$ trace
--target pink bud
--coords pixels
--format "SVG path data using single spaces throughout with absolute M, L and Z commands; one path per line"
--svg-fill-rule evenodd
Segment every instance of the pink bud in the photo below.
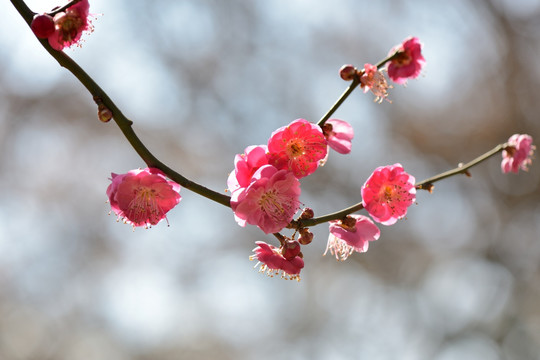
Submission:
M 55 26 L 53 18 L 47 14 L 36 14 L 33 19 L 31 23 L 31 28 L 34 33 L 38 38 L 43 39 L 47 38 L 55 32 Z
M 343 80 L 348 81 L 352 81 L 357 73 L 357 69 L 352 65 L 348 64 L 342 66 L 339 71 L 340 76 Z
M 302 214 L 301 213 L 300 219 L 310 219 L 314 217 L 314 211 L 310 208 L 304 208 Z
M 282 248 L 282 256 L 287 260 L 291 260 L 296 257 L 300 253 L 301 247 L 298 241 L 293 241 L 289 240 L 284 243 L 284 244 Z
M 312 242 L 314 235 L 306 228 L 304 228 L 300 230 L 300 236 L 298 240 L 301 245 L 307 245 Z
M 105 123 L 110 121 L 113 116 L 112 111 L 103 104 L 102 103 L 98 105 L 98 116 L 99 120 Z

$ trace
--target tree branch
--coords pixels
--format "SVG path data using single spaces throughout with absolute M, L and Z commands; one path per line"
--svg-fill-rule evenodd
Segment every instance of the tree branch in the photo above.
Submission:
M 170 168 L 157 159 L 146 147 L 138 137 L 132 127 L 133 122 L 127 118 L 99 85 L 72 59 L 63 52 L 55 50 L 51 47 L 46 39 L 38 39 L 42 45 L 57 62 L 73 74 L 86 88 L 95 99 L 106 106 L 112 113 L 114 120 L 130 144 L 145 163 L 150 167 L 157 168 L 164 172 L 169 178 L 185 188 L 230 208 L 230 197 L 205 187 L 188 179 Z M 24 1 L 20 0 L 10 0 L 14 6 L 27 23 L 29 27 L 35 13 L 28 8 Z
M 433 183 L 459 174 L 464 174 L 468 175 L 468 169 L 473 167 L 502 151 L 508 146 L 508 142 L 503 144 L 500 144 L 491 150 L 469 162 L 466 164 L 461 164 L 457 167 L 451 170 L 439 174 L 419 182 L 415 184 L 415 187 L 420 190 L 427 190 L 431 192 L 433 188 Z M 339 220 L 350 214 L 358 211 L 364 208 L 362 202 L 360 202 L 349 207 L 336 212 L 309 219 L 305 219 L 293 220 L 288 227 L 291 228 L 298 229 L 304 227 L 309 227 L 333 220 Z

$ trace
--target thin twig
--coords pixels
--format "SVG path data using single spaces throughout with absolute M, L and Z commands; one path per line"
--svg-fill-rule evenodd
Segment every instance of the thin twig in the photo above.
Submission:
M 431 191 L 434 183 L 452 176 L 460 174 L 468 174 L 468 170 L 473 167 L 502 151 L 508 146 L 508 142 L 503 144 L 500 144 L 491 150 L 469 162 L 466 164 L 461 164 L 457 167 L 451 170 L 439 174 L 414 184 L 417 189 Z M 339 220 L 350 214 L 358 211 L 364 208 L 362 202 L 360 202 L 349 207 L 339 211 L 310 219 L 301 219 L 291 222 L 289 227 L 297 229 L 304 227 L 309 227 L 333 220 Z
M 133 122 L 127 118 L 99 85 L 72 59 L 63 52 L 55 50 L 50 46 L 47 40 L 41 39 L 40 43 L 58 63 L 72 73 L 88 90 L 94 99 L 98 99 L 102 103 L 112 112 L 114 120 L 128 141 L 137 153 L 147 165 L 149 167 L 157 168 L 164 172 L 169 178 L 185 188 L 230 208 L 230 197 L 205 187 L 188 179 L 179 173 L 173 170 L 161 162 L 151 153 L 137 136 L 132 127 Z M 30 27 L 30 25 L 34 14 L 22 0 L 11 0 L 11 2 Z

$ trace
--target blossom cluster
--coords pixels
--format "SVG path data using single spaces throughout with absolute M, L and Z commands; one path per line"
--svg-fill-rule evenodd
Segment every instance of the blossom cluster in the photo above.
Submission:
M 416 189 L 433 190 L 433 182 L 458 173 L 468 174 L 468 169 L 498 152 L 502 152 L 501 169 L 503 173 L 526 171 L 531 164 L 535 149 L 532 137 L 526 134 L 514 134 L 505 143 L 467 164 L 416 184 L 415 177 L 406 172 L 400 163 L 377 167 L 360 188 L 360 202 L 339 212 L 316 218 L 312 209 L 305 207 L 296 220 L 294 218 L 301 208 L 301 179 L 311 175 L 327 162 L 330 148 L 340 154 L 347 154 L 351 152 L 354 129 L 348 122 L 330 117 L 357 86 L 365 93 L 372 91 L 376 102 L 388 101 L 390 82 L 403 85 L 421 74 L 426 62 L 422 52 L 423 46 L 417 37 L 409 37 L 389 51 L 387 57 L 375 65 L 366 62 L 361 70 L 352 65 L 344 65 L 339 73 L 343 80 L 352 82 L 350 86 L 319 123 L 315 124 L 303 119 L 297 119 L 273 132 L 265 144 L 248 146 L 234 158 L 234 169 L 228 176 L 227 185 L 230 195 L 228 203 L 238 224 L 243 227 L 249 224 L 257 227 L 266 234 L 272 234 L 281 242 L 278 247 L 258 240 L 249 260 L 256 260 L 260 271 L 270 276 L 279 275 L 285 279 L 299 280 L 304 261 L 301 247 L 311 243 L 314 236 L 308 227 L 328 221 L 329 233 L 325 254 L 329 252 L 339 261 L 345 260 L 355 252 L 367 252 L 370 242 L 380 239 L 380 230 L 376 223 L 387 226 L 393 225 L 406 216 L 410 206 L 416 202 Z M 112 173 L 106 192 L 111 208 L 118 220 L 135 227 L 149 228 L 167 219 L 167 215 L 181 200 L 179 184 L 168 178 L 162 170 L 152 167 L 131 170 L 123 174 Z M 90 0 L 71 0 L 67 4 L 53 8 L 49 13 L 35 14 L 30 26 L 36 37 L 47 41 L 52 48 L 58 51 L 80 44 L 82 33 L 93 30 L 90 20 Z M 103 123 L 113 119 L 113 113 L 98 95 L 93 93 L 98 109 L 98 117 Z M 211 197 L 202 190 L 197 192 L 226 205 L 227 197 L 214 191 Z M 284 228 L 295 230 L 289 238 L 280 233 Z M 183 181 L 184 186 L 194 190 L 193 182 Z M 364 209 L 369 216 L 352 213 Z M 167 173 L 174 178 L 181 178 Z
M 329 147 L 341 154 L 350 153 L 354 132 L 352 126 L 343 120 L 329 118 L 321 127 L 302 119 L 298 119 L 272 133 L 266 145 L 250 146 L 235 157 L 235 168 L 228 178 L 228 188 L 231 193 L 231 206 L 237 223 L 242 226 L 249 224 L 258 226 L 266 234 L 279 232 L 290 224 L 300 207 L 300 179 L 313 173 L 326 162 Z M 415 200 L 414 177 L 407 174 L 399 163 L 391 166 L 378 168 L 366 182 L 362 188 L 363 204 L 374 220 L 386 225 L 392 224 L 405 216 L 407 209 Z M 330 222 L 330 235 L 326 252 L 330 251 L 338 260 L 345 260 L 353 251 L 366 252 L 369 241 L 377 240 L 381 232 L 370 218 L 354 214 L 343 219 Z M 417 78 L 424 62 L 418 38 L 410 38 L 392 50 L 388 70 L 391 79 L 401 84 L 409 78 Z M 387 90 L 389 86 L 383 73 L 374 65 L 365 64 L 364 70 L 360 71 L 349 65 L 341 69 L 341 76 L 348 81 L 359 75 L 360 86 L 366 91 L 371 90 L 380 102 L 388 96 Z M 291 271 L 290 262 L 283 258 L 284 249 L 283 245 L 279 248 L 259 242 L 252 259 L 257 258 L 261 266 L 261 271 L 273 274 L 276 270 L 285 273 L 287 278 L 299 278 L 300 266 Z M 294 236 L 286 241 L 294 241 Z M 305 229 L 300 230 L 306 236 Z
M 231 206 L 238 224 L 242 226 L 249 224 L 258 226 L 266 234 L 278 232 L 289 224 L 300 207 L 299 197 L 301 192 L 299 179 L 308 176 L 317 170 L 321 162 L 327 155 L 329 143 L 320 126 L 311 123 L 304 119 L 297 119 L 273 132 L 266 145 L 250 146 L 246 148 L 243 154 L 235 155 L 235 170 L 230 173 L 227 183 L 231 196 Z M 337 135 L 343 139 L 347 136 Z
M 338 119 L 328 119 L 315 124 L 303 119 L 296 119 L 287 125 L 279 128 L 271 134 L 266 144 L 248 146 L 234 158 L 234 170 L 228 175 L 227 186 L 230 196 L 230 205 L 237 223 L 244 228 L 247 224 L 256 226 L 266 234 L 273 234 L 280 242 L 280 246 L 274 246 L 258 240 L 249 260 L 256 260 L 260 271 L 270 276 L 279 275 L 285 279 L 300 280 L 300 273 L 304 266 L 304 261 L 301 246 L 311 243 L 314 234 L 301 222 L 314 218 L 314 211 L 305 207 L 298 218 L 294 218 L 301 208 L 301 179 L 311 175 L 327 161 L 330 148 L 340 154 L 351 153 L 354 129 L 348 122 Z M 346 260 L 353 252 L 366 253 L 370 242 L 380 239 L 380 230 L 375 223 L 390 226 L 406 216 L 410 206 L 416 202 L 416 192 L 415 177 L 406 172 L 400 162 L 390 165 L 377 167 L 360 188 L 361 201 L 355 210 L 364 209 L 369 216 L 348 213 L 342 217 L 329 221 L 329 237 L 324 255 L 330 253 L 339 261 Z M 180 202 L 180 185 L 168 179 L 160 169 L 146 168 L 129 171 L 120 175 L 112 173 L 111 182 L 106 192 L 113 212 L 126 223 L 136 227 L 150 227 L 166 219 L 166 214 Z M 383 72 L 387 71 L 389 79 L 398 84 L 405 84 L 407 80 L 418 77 L 425 62 L 418 39 L 411 37 L 391 50 L 385 62 L 386 68 L 366 63 L 361 71 L 350 65 L 346 65 L 339 70 L 343 80 L 354 80 L 365 92 L 371 91 L 379 102 L 387 98 L 390 86 Z M 49 42 L 63 46 L 80 37 L 78 30 L 87 26 L 88 2 L 83 0 L 67 8 L 63 15 L 54 17 L 55 35 L 48 34 Z M 503 147 L 501 168 L 504 173 L 526 170 L 531 163 L 534 149 L 531 136 L 523 134 L 514 134 Z M 294 229 L 292 236 L 286 237 L 279 232 L 286 228 Z M 73 31 L 57 35 L 71 26 Z
M 89 9 L 90 5 L 88 0 L 81 0 L 68 7 L 65 11 L 61 11 L 52 16 L 48 14 L 37 14 L 34 18 L 31 24 L 31 28 L 37 37 L 43 39 L 48 39 L 50 46 L 59 51 L 71 46 L 79 43 L 83 32 L 92 29 L 89 19 Z
M 417 37 L 411 37 L 406 39 L 400 44 L 392 48 L 389 53 L 389 57 L 385 68 L 379 69 L 379 67 L 369 63 L 364 64 L 364 70 L 358 70 L 352 65 L 344 65 L 340 70 L 340 75 L 342 79 L 349 81 L 358 77 L 360 86 L 366 94 L 369 90 L 376 96 L 375 101 L 379 103 L 388 98 L 388 90 L 393 86 L 389 85 L 383 71 L 387 71 L 389 78 L 395 83 L 405 85 L 408 79 L 413 79 L 419 76 L 425 63 L 425 60 L 422 54 L 422 45 Z

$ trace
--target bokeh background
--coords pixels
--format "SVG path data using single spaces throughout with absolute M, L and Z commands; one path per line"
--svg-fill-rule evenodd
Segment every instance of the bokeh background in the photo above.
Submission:
M 499 155 L 471 170 L 472 178 L 454 177 L 436 184 L 434 193 L 420 192 L 407 217 L 392 227 L 382 227 L 381 238 L 364 254 L 354 254 L 345 263 L 323 255 L 329 230 L 323 225 L 314 228 L 315 241 L 304 249 L 306 264 L 300 283 L 260 275 L 248 259 L 255 241 L 275 242 L 254 227 L 239 228 L 229 209 L 183 189 L 181 204 L 168 214 L 169 221 L 144 231 L 117 222 L 105 201 L 109 175 L 144 166 L 113 123 L 103 124 L 97 120 L 95 103 L 80 83 L 47 54 L 8 1 L 1 1 L 0 38 L 0 359 L 411 359 L 540 359 L 540 165 L 536 159 L 528 173 L 502 175 Z M 373 95 L 356 92 L 334 116 L 351 122 L 356 132 L 351 155 L 332 154 L 326 166 L 302 181 L 302 201 L 321 216 L 360 201 L 359 188 L 375 167 L 399 162 L 420 181 L 470 160 L 520 132 L 540 139 L 540 2 L 533 0 L 450 1 L 264 1 L 91 0 L 95 29 L 80 48 L 66 51 L 103 87 L 134 124 L 135 131 L 158 158 L 191 179 L 222 192 L 235 155 L 251 144 L 265 143 L 273 130 L 301 117 L 316 122 L 348 85 L 337 76 L 340 65 L 374 63 L 410 34 L 421 39 L 427 64 L 421 78 L 390 90 L 391 103 L 373 104 Z M 30 8 L 41 13 L 58 4 L 53 1 L 28 0 Z

